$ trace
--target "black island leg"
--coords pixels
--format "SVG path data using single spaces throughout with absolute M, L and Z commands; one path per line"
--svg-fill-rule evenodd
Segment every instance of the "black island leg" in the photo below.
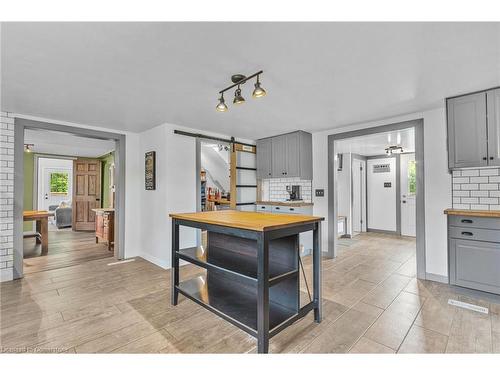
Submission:
M 177 223 L 176 219 L 172 219 L 172 240 L 171 263 L 171 304 L 175 306 L 178 302 L 178 296 L 179 292 L 176 288 L 179 284 L 179 260 L 177 256 L 177 253 L 179 249 L 179 226 Z
M 322 319 L 322 311 L 321 274 L 322 270 L 321 259 L 321 222 L 315 223 L 315 228 L 313 232 L 313 290 L 314 296 L 313 298 L 315 306 L 314 309 L 314 318 L 315 322 L 320 323 Z
M 258 263 L 257 271 L 258 275 L 257 306 L 257 329 L 258 349 L 258 353 L 268 353 L 269 345 L 269 250 L 269 239 L 265 232 L 262 232 L 257 241 Z

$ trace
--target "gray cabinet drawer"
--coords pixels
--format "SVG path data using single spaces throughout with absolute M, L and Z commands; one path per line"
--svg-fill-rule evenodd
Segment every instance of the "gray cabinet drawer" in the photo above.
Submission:
M 451 239 L 449 244 L 450 248 L 450 284 L 500 294 L 500 244 L 494 243 L 467 240 Z
M 500 230 L 500 218 L 477 217 L 465 216 L 460 216 L 448 215 L 448 222 L 450 226 L 455 226 L 475 228 L 492 229 Z
M 482 241 L 496 242 L 500 242 L 500 230 L 485 229 L 475 228 L 457 227 L 451 226 L 449 228 L 449 237 L 451 238 L 471 240 Z
M 276 213 L 292 214 L 311 215 L 312 215 L 312 207 L 308 206 L 293 207 L 289 206 L 273 206 L 272 211 Z
M 272 210 L 272 206 L 270 205 L 256 205 L 256 211 L 261 212 L 271 212 Z

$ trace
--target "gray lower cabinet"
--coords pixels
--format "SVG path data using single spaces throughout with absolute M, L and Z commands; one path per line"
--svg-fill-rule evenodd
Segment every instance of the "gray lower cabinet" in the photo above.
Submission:
M 450 284 L 493 293 L 500 294 L 500 219 L 496 218 L 459 217 L 449 216 L 449 226 L 448 230 L 449 240 L 449 274 Z
M 301 131 L 297 131 L 273 137 L 261 139 L 257 141 L 257 175 L 259 179 L 272 178 L 282 178 L 297 177 L 306 180 L 312 180 L 312 134 Z

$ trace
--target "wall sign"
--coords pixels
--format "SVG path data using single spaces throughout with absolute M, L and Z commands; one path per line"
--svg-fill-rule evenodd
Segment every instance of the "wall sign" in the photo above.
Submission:
M 373 167 L 373 173 L 389 173 L 390 171 L 390 164 L 388 163 L 384 164 L 374 164 Z
M 155 151 L 152 151 L 145 153 L 145 189 L 148 190 L 155 190 L 156 188 L 156 162 Z

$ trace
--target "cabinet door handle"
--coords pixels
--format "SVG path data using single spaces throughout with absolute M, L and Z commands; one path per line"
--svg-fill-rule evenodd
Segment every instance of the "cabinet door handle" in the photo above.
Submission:
M 276 210 L 279 210 L 281 208 L 279 207 L 275 207 Z
M 483 157 L 482 160 L 487 160 L 487 157 Z
M 488 159 L 492 160 L 495 158 L 493 157 L 491 157 Z
M 294 211 L 294 208 L 290 208 L 290 211 Z
M 468 232 L 465 231 L 461 232 L 462 235 L 467 236 L 473 236 L 473 233 L 472 232 Z
M 473 223 L 473 220 L 469 219 L 468 219 L 462 219 L 461 222 L 464 223 L 470 223 L 468 224 Z

